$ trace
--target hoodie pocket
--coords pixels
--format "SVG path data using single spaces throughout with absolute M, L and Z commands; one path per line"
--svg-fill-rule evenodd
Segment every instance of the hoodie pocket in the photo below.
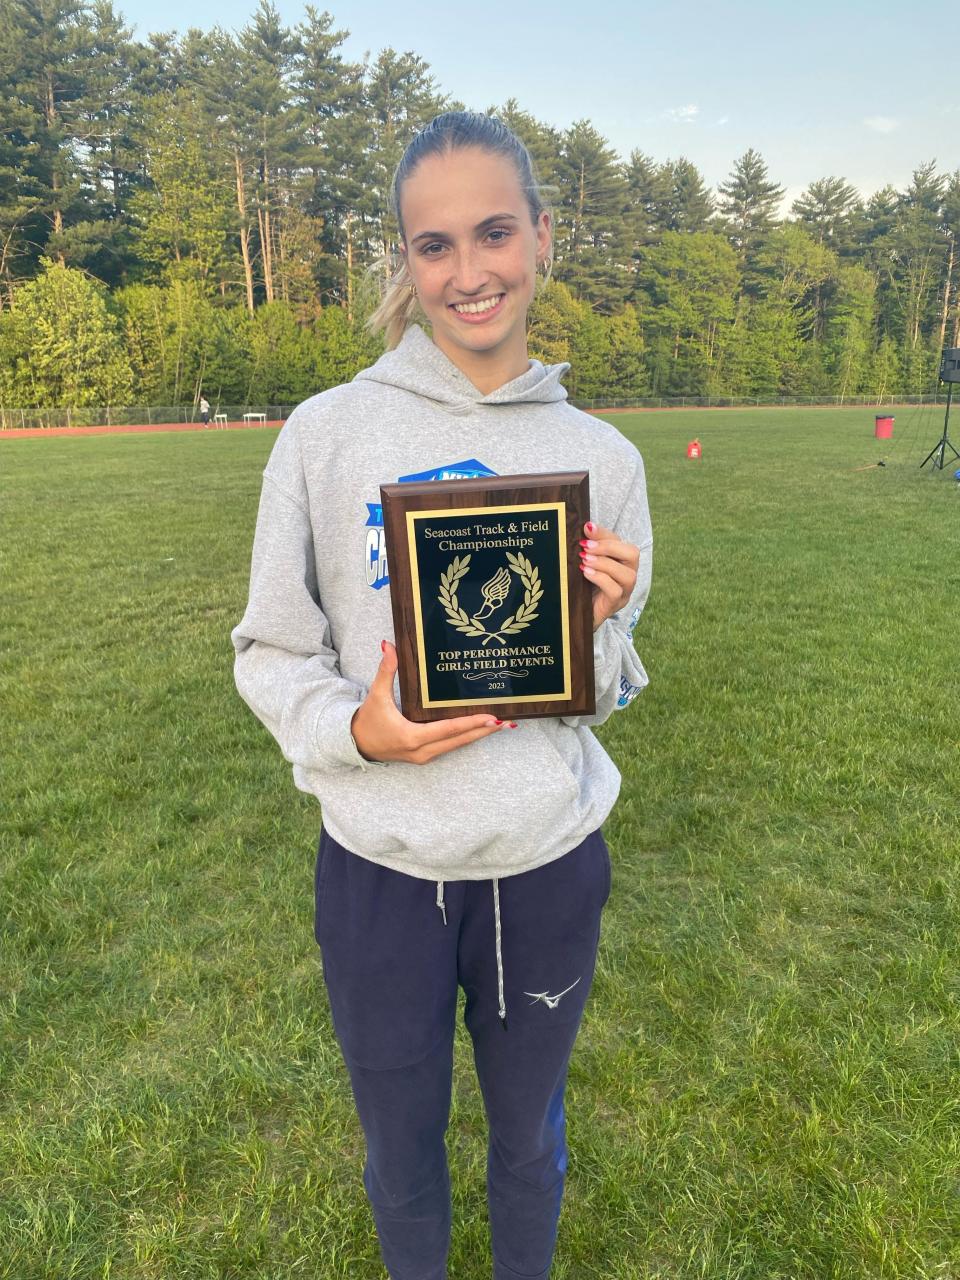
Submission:
M 581 823 L 579 783 L 564 752 L 555 745 L 557 726 L 549 721 L 525 721 L 516 729 L 503 728 L 499 733 L 448 753 L 424 766 L 393 764 L 381 769 L 343 771 L 330 775 L 315 775 L 325 817 L 341 842 L 354 852 L 413 864 L 421 875 L 435 865 L 462 867 L 465 873 L 482 872 L 486 864 L 501 867 L 506 863 L 527 864 L 547 846 L 577 839 Z

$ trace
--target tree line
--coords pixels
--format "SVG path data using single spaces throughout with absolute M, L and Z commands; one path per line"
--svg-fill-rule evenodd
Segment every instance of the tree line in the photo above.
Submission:
M 408 139 L 438 111 L 463 106 L 443 94 L 422 57 L 388 48 L 352 63 L 331 13 L 306 6 L 302 22 L 289 27 L 267 0 L 238 32 L 192 30 L 134 39 L 109 0 L 0 0 L 0 405 L 192 403 L 201 393 L 226 402 L 290 402 L 349 377 L 380 350 L 363 327 L 374 301 L 370 267 L 397 250 L 397 230 L 387 204 L 391 175 Z M 956 241 L 960 220 L 960 172 L 939 173 L 935 161 L 919 164 L 904 191 L 888 186 L 865 199 L 840 176 L 819 178 L 782 214 L 783 192 L 756 151 L 748 150 L 714 191 L 688 158 L 658 160 L 637 149 L 623 160 L 588 119 L 559 130 L 510 101 L 493 108 L 525 142 L 554 198 L 554 276 L 531 311 L 531 348 L 537 356 L 574 362 L 568 385 L 576 396 L 878 396 L 925 393 L 934 388 L 940 348 L 960 344 Z

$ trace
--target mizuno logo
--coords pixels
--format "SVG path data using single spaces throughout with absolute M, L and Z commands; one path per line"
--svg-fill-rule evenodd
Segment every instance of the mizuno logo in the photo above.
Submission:
M 575 987 L 581 979 L 579 978 L 563 991 L 555 995 L 551 995 L 547 992 L 537 993 L 524 992 L 522 993 L 531 997 L 531 1005 L 541 999 L 550 1009 L 555 1009 L 559 1003 L 562 997 Z

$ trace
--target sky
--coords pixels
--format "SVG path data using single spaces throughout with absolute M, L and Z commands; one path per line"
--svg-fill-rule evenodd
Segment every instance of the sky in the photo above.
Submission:
M 316 0 L 317 9 L 329 8 L 337 28 L 349 30 L 343 53 L 354 61 L 387 47 L 417 53 L 428 62 L 441 92 L 480 110 L 512 98 L 542 121 L 560 128 L 588 118 L 624 159 L 636 148 L 660 161 L 684 155 L 696 164 L 712 187 L 725 180 L 738 157 L 751 146 L 762 154 L 772 178 L 786 188 L 786 206 L 816 178 L 839 175 L 867 195 L 889 183 L 902 189 L 919 163 L 935 158 L 941 172 L 960 168 L 960 80 L 951 72 L 953 12 L 944 0 L 915 9 L 899 0 L 806 0 L 788 5 L 779 0 L 728 0 L 724 5 L 693 0 L 677 7 L 638 0 L 552 0 L 541 5 L 509 3 L 437 5 L 436 0 L 350 0 L 341 4 Z M 152 31 L 243 27 L 257 0 L 205 0 L 115 0 L 115 7 L 142 40 Z M 283 20 L 292 27 L 304 16 L 303 0 L 274 0 Z

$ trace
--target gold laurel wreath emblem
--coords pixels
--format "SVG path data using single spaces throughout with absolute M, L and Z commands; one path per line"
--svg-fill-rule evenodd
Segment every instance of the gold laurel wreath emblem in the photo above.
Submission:
M 519 578 L 524 588 L 524 599 L 513 615 L 494 631 L 487 630 L 458 603 L 457 590 L 459 584 L 469 571 L 471 555 L 456 557 L 441 576 L 438 597 L 445 610 L 448 622 L 464 635 L 483 638 L 484 647 L 494 639 L 506 645 L 505 636 L 517 634 L 538 617 L 537 605 L 543 594 L 538 569 L 525 557 L 507 552 L 508 565 Z

